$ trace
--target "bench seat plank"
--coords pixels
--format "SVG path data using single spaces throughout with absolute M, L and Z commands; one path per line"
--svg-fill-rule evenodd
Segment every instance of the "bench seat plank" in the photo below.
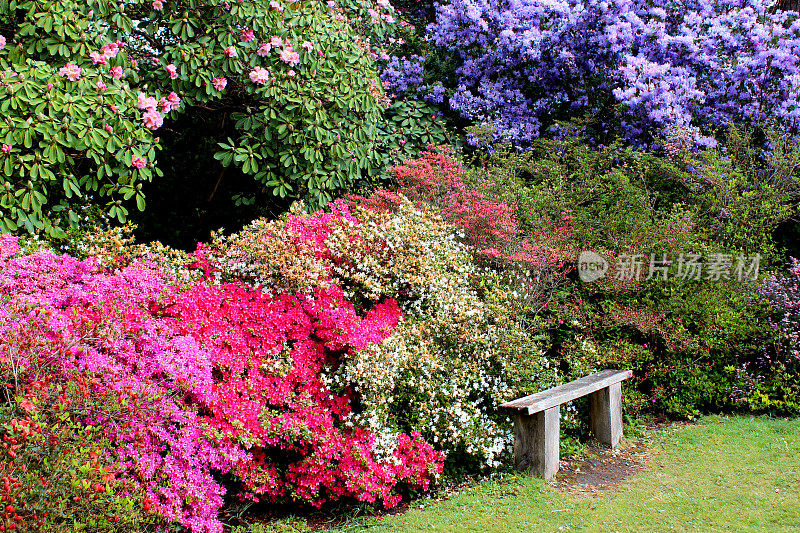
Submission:
M 632 371 L 603 370 L 599 372 L 553 388 L 501 404 L 499 408 L 508 412 L 517 413 L 526 412 L 530 415 L 570 401 L 608 387 L 631 377 Z

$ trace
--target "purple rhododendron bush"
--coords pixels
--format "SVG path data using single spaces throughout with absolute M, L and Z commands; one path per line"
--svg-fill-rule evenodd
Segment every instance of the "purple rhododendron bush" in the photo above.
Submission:
M 588 133 L 603 143 L 617 134 L 637 143 L 653 143 L 652 134 L 688 129 L 698 143 L 713 144 L 714 129 L 731 124 L 780 124 L 796 134 L 800 122 L 798 94 L 800 20 L 795 11 L 776 10 L 773 0 L 487 0 L 453 0 L 432 3 L 436 9 L 425 34 L 420 36 L 430 51 L 421 56 L 416 49 L 387 61 L 381 75 L 389 91 L 422 96 L 475 125 L 488 125 L 499 139 L 525 146 L 541 136 L 557 135 L 561 129 L 555 121 L 590 116 Z

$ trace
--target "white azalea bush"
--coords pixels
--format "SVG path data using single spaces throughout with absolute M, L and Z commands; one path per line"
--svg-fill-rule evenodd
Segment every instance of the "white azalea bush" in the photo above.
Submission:
M 272 293 L 288 291 L 307 292 L 336 285 L 356 308 L 365 313 L 390 299 L 397 302 L 404 315 L 396 327 L 383 341 L 344 354 L 323 379 L 336 392 L 350 391 L 357 400 L 357 407 L 345 422 L 377 434 L 373 447 L 378 454 L 391 458 L 399 434 L 415 431 L 448 457 L 450 465 L 475 469 L 497 467 L 511 448 L 511 420 L 495 411 L 499 403 L 558 383 L 558 369 L 543 353 L 548 340 L 535 325 L 521 323 L 509 288 L 501 284 L 501 275 L 473 263 L 473 249 L 458 240 L 457 230 L 432 213 L 419 209 L 403 198 L 394 211 L 379 211 L 340 202 L 334 205 L 331 213 L 304 214 L 298 209 L 277 221 L 257 221 L 232 236 L 217 235 L 210 246 L 199 251 L 221 281 L 243 280 Z

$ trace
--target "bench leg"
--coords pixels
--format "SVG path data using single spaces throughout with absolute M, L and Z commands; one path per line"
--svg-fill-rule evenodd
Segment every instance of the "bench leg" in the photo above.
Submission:
M 621 383 L 615 383 L 590 395 L 590 422 L 591 430 L 597 440 L 613 448 L 617 446 L 622 436 Z
M 515 466 L 518 471 L 528 472 L 534 475 L 540 475 L 547 480 L 554 477 L 559 468 L 559 458 L 560 406 L 555 406 L 544 411 L 529 415 L 514 415 L 514 444 Z

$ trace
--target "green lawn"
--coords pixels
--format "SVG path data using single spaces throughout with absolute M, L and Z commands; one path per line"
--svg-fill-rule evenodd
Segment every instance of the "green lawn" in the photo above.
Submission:
M 513 477 L 502 481 L 477 483 L 446 501 L 418 500 L 412 510 L 403 514 L 348 522 L 345 531 L 394 532 L 438 531 L 443 532 L 504 532 L 509 531 L 542 532 L 580 531 L 588 532 L 747 531 L 800 531 L 800 419 L 789 420 L 746 417 L 706 417 L 696 425 L 675 426 L 661 432 L 653 442 L 655 455 L 646 468 L 623 487 L 592 499 L 562 494 L 540 479 Z M 287 520 L 268 527 L 237 528 L 237 532 L 290 531 L 307 530 L 302 521 Z

